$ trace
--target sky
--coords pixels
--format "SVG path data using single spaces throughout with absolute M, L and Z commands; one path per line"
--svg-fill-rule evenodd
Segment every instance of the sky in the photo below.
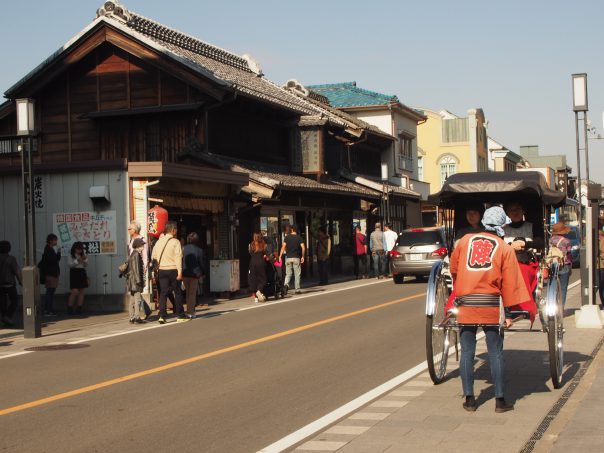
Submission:
M 397 96 L 405 105 L 436 110 L 445 109 L 464 117 L 469 109 L 482 108 L 488 121 L 488 135 L 517 153 L 520 145 L 539 145 L 541 155 L 566 154 L 575 175 L 577 170 L 574 114 L 572 110 L 571 73 L 588 73 L 589 121 L 604 137 L 604 59 L 599 53 L 604 42 L 604 2 L 597 0 L 574 2 L 566 0 L 480 1 L 330 0 L 282 1 L 122 0 L 122 4 L 130 10 L 240 55 L 247 53 L 260 63 L 267 78 L 280 84 L 293 77 L 305 85 L 356 81 L 359 87 Z M 0 73 L 0 91 L 5 91 L 93 20 L 102 0 L 4 0 L 0 20 L 0 53 L 3 63 Z M 604 140 L 588 140 L 590 179 L 604 184 Z M 585 153 L 581 151 L 582 174 L 585 178 Z

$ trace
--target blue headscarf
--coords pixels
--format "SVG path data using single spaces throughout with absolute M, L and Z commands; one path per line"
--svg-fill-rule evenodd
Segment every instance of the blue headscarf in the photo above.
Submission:
M 487 209 L 484 214 L 482 219 L 482 223 L 486 231 L 494 232 L 500 237 L 506 236 L 502 227 L 506 222 L 506 215 L 504 211 L 501 207 L 496 206 Z

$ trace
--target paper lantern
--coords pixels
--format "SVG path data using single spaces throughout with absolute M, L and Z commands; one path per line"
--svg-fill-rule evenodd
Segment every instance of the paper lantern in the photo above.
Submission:
M 158 238 L 164 231 L 166 223 L 168 220 L 168 211 L 160 206 L 156 205 L 148 211 L 148 235 Z

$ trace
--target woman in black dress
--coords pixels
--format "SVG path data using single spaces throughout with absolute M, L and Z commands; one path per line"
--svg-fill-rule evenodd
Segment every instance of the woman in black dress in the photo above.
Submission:
M 77 297 L 77 305 L 75 309 L 75 314 L 82 314 L 85 293 L 85 289 L 88 288 L 88 279 L 86 269 L 88 263 L 88 259 L 85 253 L 83 243 L 81 242 L 75 242 L 72 247 L 69 258 L 70 274 L 70 287 L 71 291 L 68 300 L 68 314 L 74 314 L 74 303 Z
M 267 244 L 259 233 L 254 233 L 252 242 L 248 246 L 251 257 L 249 271 L 249 287 L 254 293 L 256 303 L 257 302 L 265 302 L 267 297 L 262 293 L 267 282 L 265 257 Z

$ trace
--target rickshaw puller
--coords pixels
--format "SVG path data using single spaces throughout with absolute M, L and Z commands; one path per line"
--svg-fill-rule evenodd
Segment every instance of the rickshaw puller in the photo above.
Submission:
M 474 382 L 474 365 L 477 325 L 482 325 L 485 333 L 492 379 L 495 387 L 496 406 L 495 411 L 499 413 L 513 410 L 514 406 L 505 401 L 504 393 L 505 381 L 503 347 L 503 331 L 499 328 L 500 316 L 500 298 L 502 299 L 504 308 L 512 306 L 530 299 L 520 271 L 514 250 L 503 241 L 504 232 L 502 227 L 506 220 L 506 214 L 501 207 L 492 207 L 485 211 L 482 222 L 485 228 L 484 232 L 468 234 L 461 238 L 451 256 L 450 269 L 456 288 L 458 309 L 457 321 L 460 326 L 461 352 L 460 371 L 465 401 L 462 406 L 469 411 L 475 411 L 477 407 L 473 386 Z M 513 323 L 506 313 L 505 326 L 509 327 Z

